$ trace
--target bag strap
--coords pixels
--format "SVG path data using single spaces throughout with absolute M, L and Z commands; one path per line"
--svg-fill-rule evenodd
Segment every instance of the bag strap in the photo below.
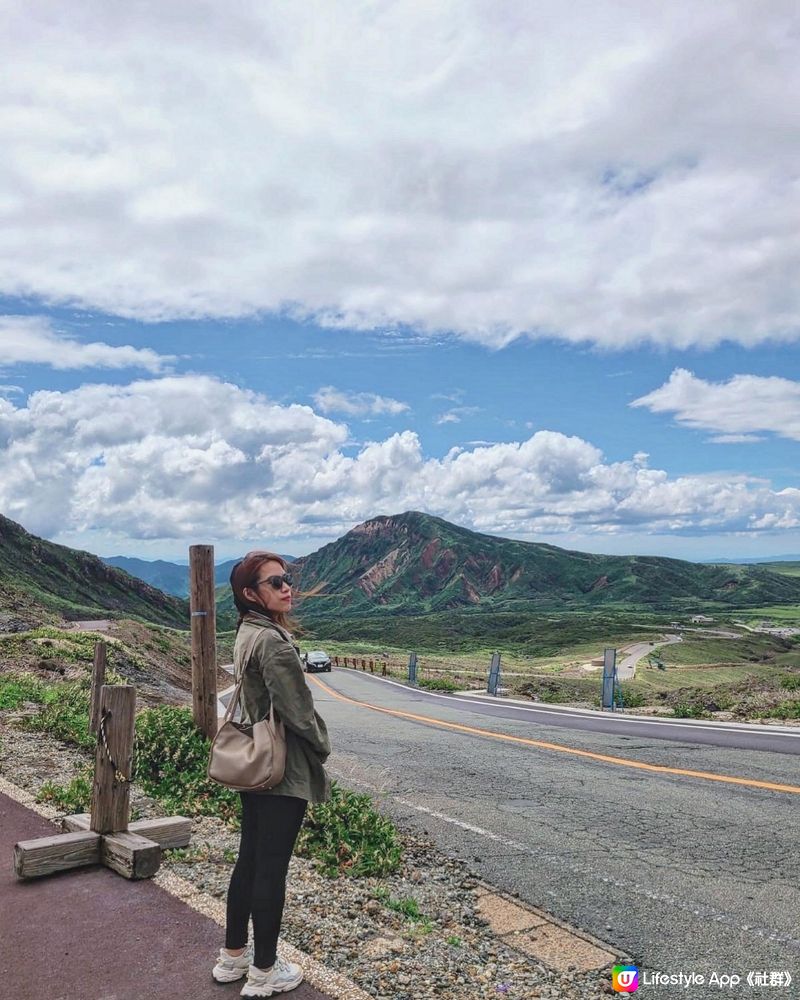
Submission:
M 223 721 L 223 724 L 230 721 L 239 703 L 246 667 L 253 652 L 258 636 L 258 632 L 254 629 L 253 634 L 246 648 L 246 654 L 238 658 L 234 656 L 234 675 L 236 679 L 236 685 L 227 707 Z
M 246 653 L 237 659 L 234 655 L 234 672 L 236 679 L 236 686 L 227 707 L 223 720 L 223 724 L 230 721 L 239 703 L 245 672 L 259 635 L 258 630 L 254 628 L 252 636 L 246 648 Z M 276 623 L 272 622 L 271 625 L 286 641 L 290 641 L 290 635 Z M 270 721 L 274 723 L 274 706 L 270 698 Z

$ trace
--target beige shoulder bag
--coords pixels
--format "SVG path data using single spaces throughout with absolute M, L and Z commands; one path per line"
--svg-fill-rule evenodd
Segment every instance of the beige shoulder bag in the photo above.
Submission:
M 269 718 L 250 724 L 232 721 L 240 697 L 245 672 L 259 634 L 254 628 L 253 636 L 241 658 L 235 660 L 235 674 L 238 679 L 223 720 L 211 745 L 207 773 L 209 778 L 233 790 L 247 792 L 265 791 L 275 786 L 283 779 L 286 759 L 286 741 L 283 721 L 275 718 L 274 707 L 271 700 Z

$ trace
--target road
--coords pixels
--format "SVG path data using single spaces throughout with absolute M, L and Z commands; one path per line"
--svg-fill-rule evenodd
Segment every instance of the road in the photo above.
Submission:
M 344 669 L 308 680 L 335 744 L 330 770 L 346 786 L 373 793 L 384 810 L 407 826 L 428 832 L 444 851 L 469 861 L 480 876 L 630 954 L 642 968 L 667 973 L 737 973 L 788 970 L 800 983 L 800 879 L 797 862 L 800 846 L 800 732 L 763 732 L 728 726 L 699 728 L 662 720 L 635 720 L 435 696 Z M 647 997 L 720 996 L 720 989 L 650 987 Z M 748 998 L 799 994 L 769 988 L 746 990 Z
M 652 642 L 642 642 L 634 644 L 626 649 L 626 655 L 617 666 L 618 680 L 623 681 L 633 679 L 635 675 L 636 666 L 642 658 L 660 647 L 682 641 L 681 636 L 676 634 L 668 634 L 664 640 Z

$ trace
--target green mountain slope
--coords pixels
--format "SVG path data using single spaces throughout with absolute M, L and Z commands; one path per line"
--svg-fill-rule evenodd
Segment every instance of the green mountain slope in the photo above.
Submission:
M 187 603 L 175 597 L 167 595 L 120 570 L 109 566 L 96 556 L 49 542 L 29 533 L 18 524 L 0 515 L 0 630 L 12 630 L 58 619 L 105 618 L 126 617 L 188 629 L 189 615 Z
M 166 593 L 185 598 L 189 596 L 189 566 L 162 560 L 145 560 L 132 557 L 115 556 L 102 559 L 106 564 L 118 568 Z M 215 565 L 215 586 L 227 585 L 232 568 L 238 560 L 232 559 Z M 284 554 L 283 558 L 290 562 L 295 558 Z
M 710 604 L 739 606 L 800 602 L 800 580 L 751 565 L 714 566 L 658 557 L 598 555 L 562 549 L 551 545 L 515 541 L 473 532 L 438 518 L 413 511 L 393 516 L 374 517 L 313 554 L 299 559 L 294 567 L 305 595 L 301 613 L 303 621 L 358 616 L 379 610 L 397 614 L 421 614 L 485 607 L 498 611 L 523 611 L 536 608 L 589 608 L 601 606 L 688 608 Z

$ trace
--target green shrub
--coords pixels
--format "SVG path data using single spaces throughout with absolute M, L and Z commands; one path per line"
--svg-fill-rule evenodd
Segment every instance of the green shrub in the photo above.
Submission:
M 397 831 L 391 822 L 374 809 L 369 796 L 344 789 L 333 781 L 331 801 L 311 806 L 308 811 L 295 848 L 298 855 L 312 858 L 323 873 L 331 877 L 341 874 L 352 876 L 380 876 L 393 873 L 399 868 L 402 850 Z
M 785 701 L 778 705 L 762 713 L 762 717 L 785 719 L 800 719 L 800 700 Z
M 87 750 L 94 750 L 96 743 L 95 736 L 89 732 L 89 693 L 87 681 L 61 683 L 54 685 L 43 685 L 42 707 L 37 714 L 23 719 L 22 724 L 25 728 L 37 731 L 45 731 L 58 738 Z
M 787 690 L 800 690 L 800 673 L 782 675 L 780 678 L 780 686 Z
M 69 814 L 76 813 L 88 812 L 91 806 L 92 788 L 92 777 L 91 770 L 77 776 L 68 785 L 63 785 L 47 780 L 41 787 L 36 797 L 36 801 L 50 803 Z
M 693 703 L 679 703 L 673 707 L 673 717 L 677 718 L 698 719 L 703 719 L 708 718 L 708 714 L 702 705 Z
M 136 718 L 135 776 L 147 794 L 159 799 L 168 811 L 194 815 L 213 815 L 235 825 L 240 814 L 240 800 L 237 793 L 208 779 L 206 772 L 210 743 L 194 725 L 191 712 L 183 707 L 160 706 L 142 711 Z
M 25 702 L 32 702 L 41 703 L 44 699 L 45 685 L 40 681 L 30 676 L 14 674 L 0 675 L 0 710 L 15 710 L 21 707 Z
M 423 678 L 418 681 L 418 687 L 436 691 L 449 692 L 454 692 L 459 690 L 459 686 L 448 678 Z
M 619 689 L 622 700 L 622 704 L 624 708 L 635 708 L 643 706 L 647 703 L 647 699 L 644 693 L 628 684 L 621 684 Z

